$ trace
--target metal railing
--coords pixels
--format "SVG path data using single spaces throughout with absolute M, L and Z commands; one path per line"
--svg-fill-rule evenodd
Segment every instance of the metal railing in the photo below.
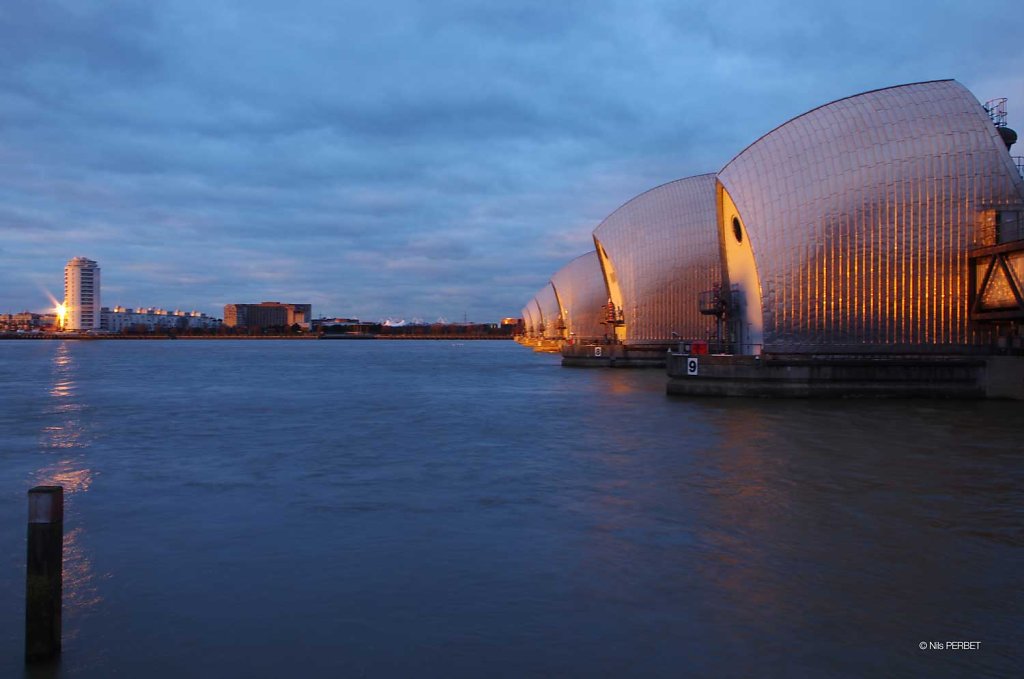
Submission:
M 732 306 L 732 296 L 729 290 L 713 289 L 700 292 L 698 298 L 698 304 L 700 313 L 704 315 L 712 315 L 721 318 L 727 314 Z
M 983 106 L 985 110 L 988 114 L 993 124 L 997 127 L 1005 127 L 1007 124 L 1007 99 L 1005 98 L 998 98 L 987 101 Z

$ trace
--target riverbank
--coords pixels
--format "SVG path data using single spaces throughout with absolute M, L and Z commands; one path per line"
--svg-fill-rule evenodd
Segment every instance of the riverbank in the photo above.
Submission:
M 407 340 L 468 341 L 477 340 L 510 341 L 512 337 L 500 336 L 480 336 L 458 335 L 433 336 L 415 335 L 360 335 L 356 336 L 334 335 L 172 335 L 163 334 L 143 335 L 94 335 L 70 333 L 19 333 L 0 334 L 0 340 L 74 340 L 79 341 L 115 340 L 270 340 L 308 341 L 313 340 Z

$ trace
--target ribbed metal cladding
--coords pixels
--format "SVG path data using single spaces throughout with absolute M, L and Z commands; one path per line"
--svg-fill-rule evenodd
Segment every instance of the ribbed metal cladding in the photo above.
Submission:
M 706 174 L 674 181 L 652 189 L 627 202 L 603 221 L 594 231 L 595 245 L 605 253 L 617 279 L 625 327 L 624 344 L 671 342 L 673 331 L 688 339 L 708 339 L 715 331 L 715 321 L 699 313 L 699 293 L 712 288 L 720 279 L 720 257 L 716 223 L 715 174 Z M 611 272 L 605 270 L 606 285 Z M 610 288 L 605 295 L 613 296 Z
M 913 84 L 873 91 L 830 103 L 783 124 L 754 143 L 727 165 L 718 176 L 743 218 L 756 261 L 761 285 L 766 351 L 887 350 L 990 343 L 992 330 L 968 324 L 968 250 L 983 243 L 978 224 L 982 209 L 1020 201 L 1024 186 L 1005 146 L 980 103 L 959 83 L 949 80 Z
M 540 305 L 536 296 L 534 296 L 529 305 L 533 319 L 533 338 L 539 338 L 543 337 L 543 330 L 544 324 Z
M 559 339 L 563 337 L 562 330 L 563 325 L 558 302 L 555 292 L 550 282 L 537 293 L 536 298 L 539 306 L 544 328 L 542 337 L 546 339 Z
M 534 333 L 534 323 L 533 314 L 530 309 L 529 305 L 524 307 L 521 312 L 524 326 L 524 334 L 528 337 L 533 337 Z
M 602 337 L 606 330 L 606 326 L 602 324 L 603 316 L 603 307 L 607 300 L 607 293 L 596 251 L 592 251 L 571 261 L 554 275 L 551 281 L 562 312 L 566 335 L 581 339 Z

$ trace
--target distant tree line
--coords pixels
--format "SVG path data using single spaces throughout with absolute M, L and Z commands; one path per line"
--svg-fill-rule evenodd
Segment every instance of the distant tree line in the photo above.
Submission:
M 300 325 L 254 328 L 221 326 L 214 328 L 183 327 L 151 329 L 147 326 L 141 324 L 126 328 L 119 333 L 113 334 L 132 335 L 215 336 L 275 336 L 308 334 Z
M 517 326 L 500 326 L 496 324 L 467 323 L 391 326 L 375 323 L 363 323 L 323 326 L 313 333 L 297 324 L 291 326 L 237 327 L 220 326 L 215 328 L 199 328 L 187 327 L 183 322 L 180 327 L 151 329 L 144 325 L 138 325 L 127 328 L 116 334 L 136 336 L 141 335 L 180 336 L 293 336 L 314 334 L 327 335 L 343 335 L 347 334 L 389 337 L 457 337 L 512 338 Z
M 359 323 L 352 324 L 324 326 L 320 328 L 321 334 L 329 335 L 338 334 L 348 334 L 382 336 L 423 337 L 445 337 L 452 336 L 469 337 L 510 338 L 514 334 L 515 326 L 498 326 L 497 324 L 459 323 L 419 325 L 390 326 L 377 323 Z

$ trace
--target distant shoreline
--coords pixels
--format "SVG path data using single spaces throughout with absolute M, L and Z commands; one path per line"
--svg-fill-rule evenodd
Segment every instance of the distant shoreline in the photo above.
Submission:
M 50 340 L 73 341 L 101 341 L 114 340 L 119 341 L 190 340 L 241 340 L 245 341 L 265 340 L 311 341 L 320 339 L 353 341 L 360 340 L 418 340 L 441 341 L 449 340 L 456 341 L 512 341 L 512 336 L 475 336 L 453 335 L 444 336 L 398 335 L 348 336 L 340 335 L 256 335 L 252 336 L 242 335 L 213 335 L 209 336 L 195 335 L 85 335 L 46 333 L 35 333 L 13 334 L 0 334 L 0 340 Z

